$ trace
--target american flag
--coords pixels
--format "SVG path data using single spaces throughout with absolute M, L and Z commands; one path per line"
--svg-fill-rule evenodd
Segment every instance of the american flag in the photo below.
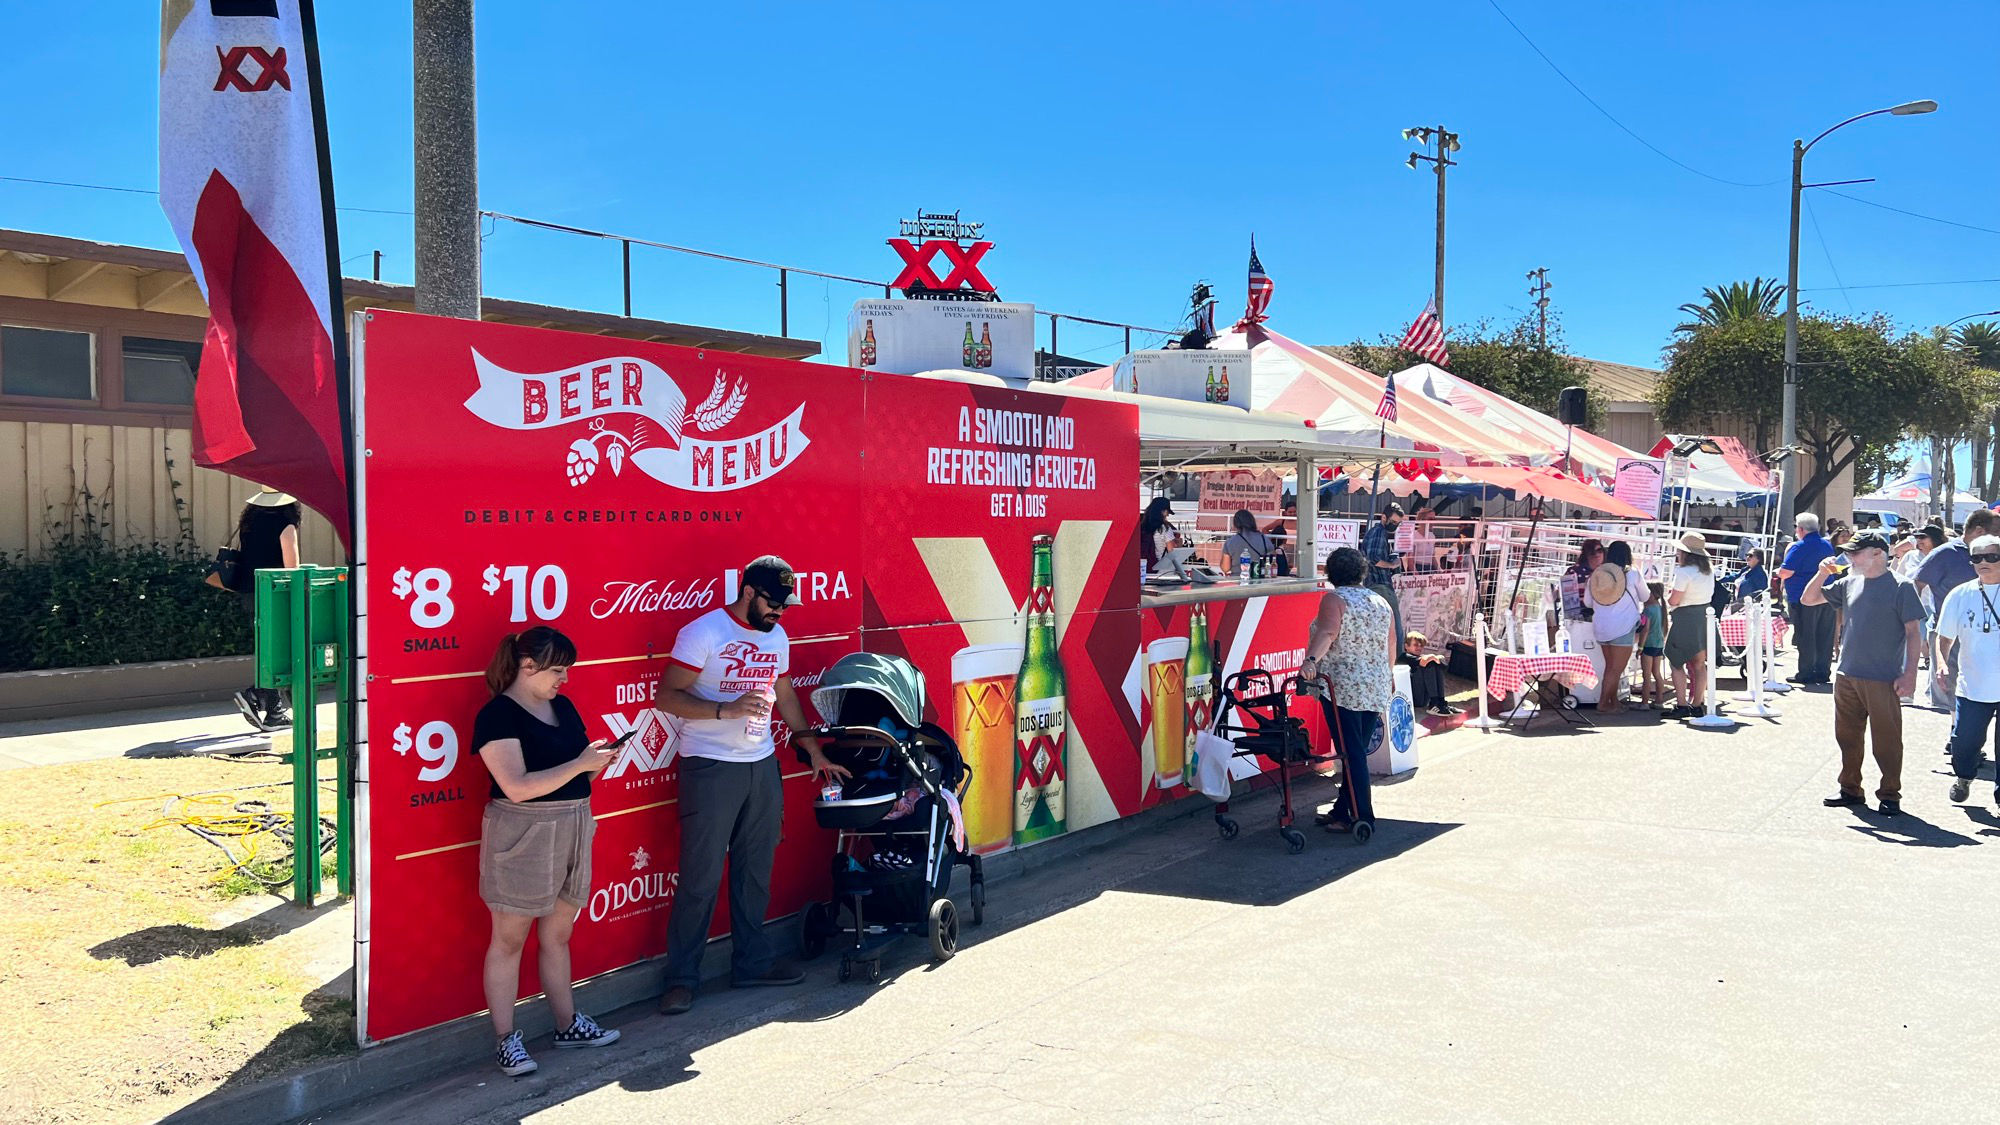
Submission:
M 1215 301 L 1211 300 L 1202 305 L 1195 314 L 1195 331 L 1204 336 L 1211 338 L 1215 337 L 1214 318 Z
M 1259 323 L 1265 319 L 1265 313 L 1271 303 L 1275 285 L 1263 269 L 1256 252 L 1253 237 L 1251 243 L 1248 277 L 1248 299 L 1244 321 L 1251 323 Z
M 1384 379 L 1384 388 L 1383 393 L 1374 412 L 1375 416 L 1386 421 L 1398 421 L 1397 385 L 1394 376 Z
M 1437 315 L 1434 301 L 1429 301 L 1420 315 L 1409 327 L 1399 345 L 1402 349 L 1413 353 L 1440 367 L 1446 367 L 1449 362 L 1449 353 L 1444 341 L 1443 329 Z

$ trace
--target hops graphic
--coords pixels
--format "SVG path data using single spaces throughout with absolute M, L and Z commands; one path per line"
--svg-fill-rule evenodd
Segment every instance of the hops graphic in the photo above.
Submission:
M 703 432 L 711 432 L 725 426 L 735 418 L 741 410 L 747 396 L 747 387 L 741 378 L 731 387 L 725 374 L 719 370 L 714 388 L 703 402 L 689 411 L 683 425 L 696 427 Z
M 579 486 L 588 481 L 594 474 L 598 466 L 600 454 L 593 441 L 586 439 L 577 439 L 570 446 L 566 459 L 566 473 L 571 486 Z

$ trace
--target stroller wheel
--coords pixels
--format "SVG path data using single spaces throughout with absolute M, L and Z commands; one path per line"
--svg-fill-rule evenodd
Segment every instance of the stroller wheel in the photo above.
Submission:
M 1370 821 L 1359 821 L 1353 826 L 1352 833 L 1354 841 L 1357 845 L 1365 845 L 1372 837 L 1374 829 Z
M 854 963 L 844 957 L 839 966 L 837 975 L 840 982 L 845 983 L 851 980 L 854 972 Z
M 983 925 L 985 898 L 983 881 L 972 884 L 970 892 L 970 898 L 972 910 L 972 925 Z
M 956 904 L 949 898 L 940 898 L 932 904 L 929 913 L 929 931 L 932 953 L 935 960 L 942 963 L 955 955 L 959 928 Z
M 1291 854 L 1301 854 L 1305 848 L 1306 842 L 1304 835 L 1296 829 L 1287 827 L 1280 830 Z
M 1239 832 L 1239 826 L 1234 819 L 1218 817 L 1216 822 L 1219 833 L 1223 840 L 1232 840 L 1236 838 Z
M 808 903 L 801 914 L 800 927 L 800 955 L 807 960 L 815 959 L 825 951 L 829 934 L 832 930 L 826 904 L 818 902 Z

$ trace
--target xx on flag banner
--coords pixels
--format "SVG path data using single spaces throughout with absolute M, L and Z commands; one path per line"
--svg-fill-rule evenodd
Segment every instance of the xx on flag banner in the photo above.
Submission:
M 346 540 L 350 536 L 346 412 L 345 337 L 336 319 L 338 257 L 311 0 L 162 0 L 161 13 L 159 199 L 211 311 L 194 396 L 193 449 L 196 462 L 293 494 L 330 520 Z
M 1256 252 L 1253 237 L 1251 244 L 1248 274 L 1248 299 L 1244 321 L 1250 323 L 1262 322 L 1271 303 L 1274 291 L 1274 284 L 1263 268 Z
M 1434 301 L 1427 303 L 1423 312 L 1410 326 L 1399 345 L 1402 349 L 1413 353 L 1440 367 L 1448 367 L 1449 355 Z

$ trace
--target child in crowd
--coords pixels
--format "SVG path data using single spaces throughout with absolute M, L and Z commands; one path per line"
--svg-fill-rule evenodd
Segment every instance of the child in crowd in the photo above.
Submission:
M 1665 651 L 1666 634 L 1665 601 L 1664 588 L 1662 582 L 1651 582 L 1647 584 L 1648 598 L 1642 609 L 1638 641 L 1640 646 L 1642 680 L 1639 700 L 1644 706 L 1664 707 L 1665 683 L 1661 666 Z
M 1447 717 L 1461 713 L 1448 702 L 1444 682 L 1444 656 L 1424 652 L 1428 639 L 1422 632 L 1412 631 L 1406 635 L 1404 649 L 1399 662 L 1410 669 L 1412 700 L 1414 707 L 1434 717 Z

